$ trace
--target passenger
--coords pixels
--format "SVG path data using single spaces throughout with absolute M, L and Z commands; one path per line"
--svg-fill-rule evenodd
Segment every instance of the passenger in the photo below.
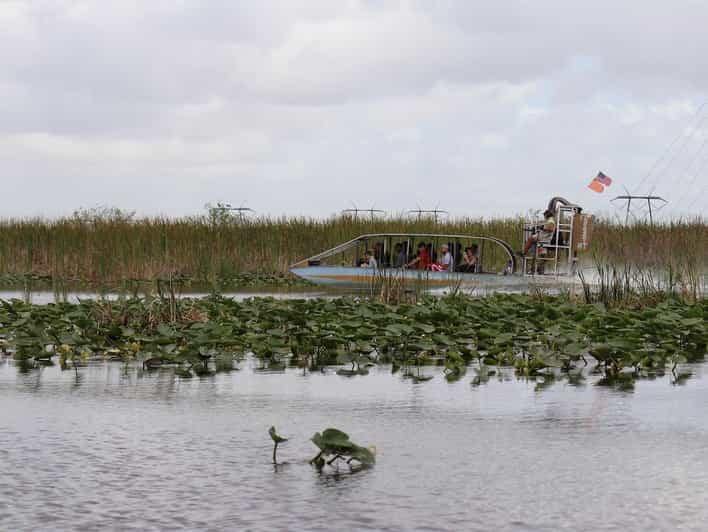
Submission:
M 479 260 L 478 253 L 478 244 L 473 244 L 470 246 L 465 248 L 465 252 L 462 258 L 461 270 L 466 273 L 477 273 L 478 271 Z
M 478 244 L 474 243 L 470 246 L 471 257 L 472 255 L 472 261 L 474 265 L 474 272 L 478 274 L 481 270 L 480 253 Z
M 426 270 L 430 268 L 431 262 L 430 254 L 426 245 L 424 242 L 420 242 L 418 246 L 418 252 L 416 257 L 407 264 L 407 267 L 416 269 L 421 270 Z
M 549 242 L 552 240 L 556 227 L 556 223 L 552 211 L 546 210 L 544 213 L 544 223 L 537 227 L 537 231 L 528 238 L 520 255 L 525 256 L 533 246 L 539 242 Z
M 436 271 L 452 271 L 453 267 L 452 256 L 449 250 L 449 244 L 442 244 L 440 251 L 440 257 L 441 257 L 439 261 L 431 265 L 431 270 Z
M 365 254 L 364 259 L 360 267 L 365 268 L 377 268 L 378 264 L 372 250 L 367 250 Z
M 401 268 L 405 266 L 408 261 L 406 252 L 403 244 L 399 242 L 395 244 L 394 249 L 394 261 L 393 266 L 397 268 Z
M 384 251 L 384 246 L 383 242 L 376 242 L 374 249 L 374 257 L 379 265 L 382 267 L 387 267 L 390 263 L 390 255 Z
M 460 262 L 458 266 L 458 271 L 465 273 L 471 273 L 472 269 L 471 268 L 472 265 L 470 264 L 471 260 L 471 249 L 469 246 L 464 248 L 464 253 L 461 258 Z

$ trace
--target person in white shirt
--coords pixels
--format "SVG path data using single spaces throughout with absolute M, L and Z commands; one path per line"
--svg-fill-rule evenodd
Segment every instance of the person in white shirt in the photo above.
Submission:
M 362 268 L 377 268 L 378 266 L 377 262 L 372 251 L 371 250 L 367 250 L 364 257 L 364 261 L 361 265 Z
M 452 271 L 454 266 L 451 253 L 450 253 L 448 244 L 442 244 L 441 249 L 442 254 L 441 265 L 443 271 Z
M 453 271 L 453 265 L 452 256 L 449 250 L 449 246 L 446 244 L 441 245 L 440 260 L 436 263 L 432 265 L 431 269 L 434 271 Z

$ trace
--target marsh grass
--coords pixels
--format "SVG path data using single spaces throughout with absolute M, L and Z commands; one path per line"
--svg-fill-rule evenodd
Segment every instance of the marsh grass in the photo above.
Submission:
M 589 280 L 583 271 L 579 272 L 583 298 L 585 303 L 601 303 L 607 306 L 621 307 L 631 305 L 649 306 L 670 299 L 674 299 L 689 303 L 695 302 L 706 295 L 702 274 L 688 269 L 679 274 L 670 269 L 663 271 L 644 270 L 631 264 L 627 263 L 620 265 L 604 263 L 596 261 L 594 280 Z
M 94 285 L 109 285 L 158 279 L 184 278 L 215 286 L 231 278 L 236 286 L 244 281 L 243 274 L 248 273 L 268 279 L 271 274 L 285 275 L 294 262 L 362 234 L 387 232 L 492 235 L 507 241 L 514 247 L 521 247 L 521 218 L 459 218 L 436 223 L 433 219 L 414 220 L 403 216 L 370 220 L 339 216 L 325 219 L 303 218 L 256 218 L 240 220 L 215 221 L 206 216 L 180 218 L 76 217 L 59 219 L 7 219 L 0 222 L 0 275 L 10 279 L 48 279 L 59 294 L 65 292 L 68 283 L 80 281 Z M 595 256 L 615 265 L 632 265 L 633 270 L 670 272 L 672 284 L 678 285 L 693 277 L 691 285 L 699 289 L 708 260 L 708 225 L 701 218 L 653 226 L 639 224 L 627 227 L 600 220 L 595 225 L 589 257 Z
M 706 274 L 708 270 L 708 225 L 701 219 L 673 221 L 662 225 L 636 224 L 629 226 L 607 226 L 593 236 L 592 250 L 593 264 L 600 274 L 601 282 L 613 290 L 619 290 L 618 284 L 624 283 L 626 293 L 629 287 L 645 295 L 656 293 L 678 294 L 685 298 L 694 300 L 704 294 L 706 289 Z
M 609 239 L 607 230 L 594 242 L 592 264 L 594 282 L 585 277 L 583 270 L 579 271 L 583 294 L 586 302 L 601 302 L 607 305 L 622 305 L 639 301 L 646 305 L 659 302 L 669 298 L 679 299 L 686 302 L 694 302 L 706 295 L 706 276 L 708 272 L 708 226 L 699 220 L 691 222 L 680 221 L 658 226 L 639 224 L 622 228 Z

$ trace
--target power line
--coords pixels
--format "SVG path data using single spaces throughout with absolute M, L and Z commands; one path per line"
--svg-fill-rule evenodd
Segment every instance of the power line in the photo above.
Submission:
M 706 183 L 701 191 L 697 194 L 695 196 L 693 200 L 686 208 L 687 211 L 691 209 L 695 204 L 708 190 L 708 183 Z
M 385 214 L 385 211 L 383 210 L 371 208 L 367 209 L 361 209 L 355 206 L 354 204 L 353 208 L 345 209 L 340 212 L 343 214 L 349 214 L 353 215 L 353 218 L 357 220 L 359 213 L 369 213 L 373 221 L 375 214 Z
M 696 133 L 701 129 L 708 116 L 707 112 L 694 127 L 690 134 L 685 138 L 685 142 L 683 144 L 671 159 L 665 168 L 663 173 L 668 173 L 671 166 L 683 153 L 689 145 L 691 140 Z M 702 147 L 699 150 L 698 154 L 700 154 Z
M 698 177 L 706 167 L 708 163 L 708 155 L 696 168 L 690 180 L 687 184 L 687 189 L 681 196 L 673 205 L 673 212 L 676 212 L 682 203 L 691 196 L 692 192 L 691 188 L 692 188 Z M 708 137 L 707 137 L 705 143 L 708 143 Z
M 653 217 L 652 202 L 657 201 L 662 201 L 665 205 L 668 201 L 659 196 L 649 195 L 636 195 L 628 194 L 626 195 L 618 196 L 610 200 L 613 202 L 617 200 L 627 200 L 627 207 L 626 211 L 625 224 L 628 224 L 631 212 L 631 205 L 633 200 L 639 200 L 637 201 L 645 200 L 647 203 L 648 211 L 650 222 L 653 226 Z
M 220 203 L 218 202 L 215 209 L 226 213 L 226 212 L 237 213 L 240 221 L 244 221 L 243 220 L 247 214 L 257 212 L 253 209 L 249 208 L 242 205 L 238 207 L 234 207 L 228 203 Z
M 434 209 L 422 209 L 420 208 L 408 211 L 409 214 L 417 214 L 417 220 L 420 220 L 423 215 L 432 215 L 436 224 L 438 221 L 439 215 L 448 215 L 449 213 L 448 211 L 439 209 L 437 207 Z
M 676 191 L 683 182 L 685 178 L 689 177 L 691 169 L 693 168 L 697 161 L 699 161 L 705 150 L 708 145 L 708 134 L 695 152 L 694 156 L 690 159 L 681 172 L 677 173 L 675 178 L 670 181 L 669 188 Z M 674 209 L 678 208 L 678 204 L 674 201 L 673 206 Z M 697 170 L 700 171 L 700 164 Z
M 698 129 L 698 124 L 702 124 L 704 120 L 708 117 L 708 114 L 702 118 L 699 117 L 703 110 L 708 104 L 708 99 L 706 99 L 698 108 L 689 121 L 689 124 L 692 124 L 696 118 L 700 118 L 697 123 L 686 137 L 683 144 L 673 155 L 665 167 L 667 171 L 688 143 L 688 142 Z M 685 130 L 681 130 L 679 133 L 664 151 L 660 157 L 655 162 L 645 176 L 635 188 L 634 193 L 638 191 L 660 165 L 663 160 L 669 155 L 674 147 L 686 134 Z

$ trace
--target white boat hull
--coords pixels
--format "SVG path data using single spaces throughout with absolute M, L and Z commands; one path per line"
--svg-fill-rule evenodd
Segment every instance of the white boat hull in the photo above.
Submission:
M 488 274 L 476 274 L 449 272 L 439 272 L 389 268 L 380 269 L 328 266 L 306 266 L 293 268 L 289 270 L 295 275 L 316 284 L 332 287 L 351 289 L 365 289 L 384 282 L 401 283 L 408 285 L 418 284 L 422 286 L 439 288 L 452 287 L 459 285 L 474 285 L 478 283 L 481 277 Z

